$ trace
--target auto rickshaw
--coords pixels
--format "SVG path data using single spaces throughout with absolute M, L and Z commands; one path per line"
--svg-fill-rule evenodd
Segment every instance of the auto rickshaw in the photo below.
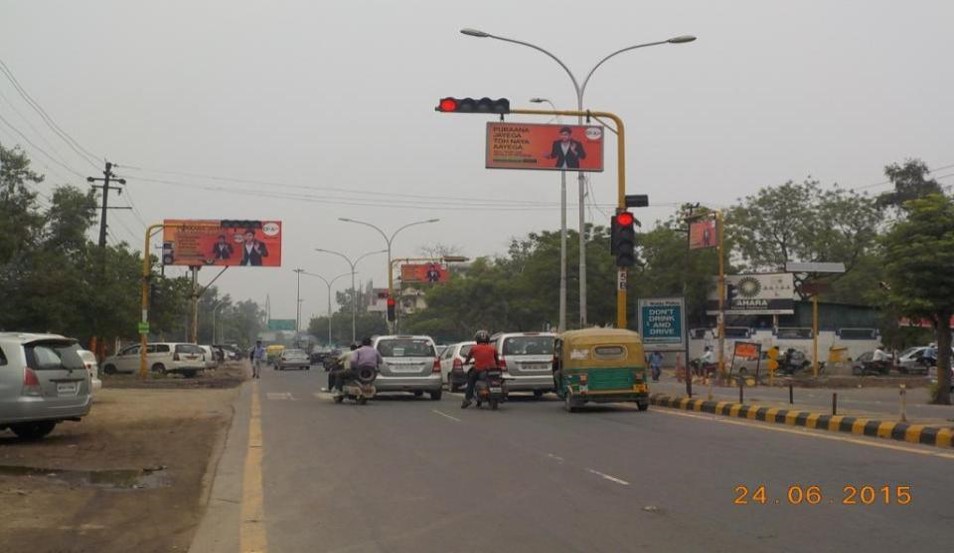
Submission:
M 564 332 L 555 340 L 554 377 L 556 392 L 564 400 L 566 411 L 573 412 L 586 403 L 602 403 L 635 402 L 641 412 L 647 410 L 649 405 L 648 370 L 640 334 L 623 329 L 592 328 Z
M 267 364 L 272 365 L 277 365 L 277 361 L 281 356 L 286 346 L 279 344 L 273 344 L 266 347 L 266 358 Z

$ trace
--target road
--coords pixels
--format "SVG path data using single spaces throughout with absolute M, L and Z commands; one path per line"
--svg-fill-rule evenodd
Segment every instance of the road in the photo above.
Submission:
M 601 408 L 570 415 L 559 402 L 524 399 L 507 403 L 499 411 L 459 409 L 459 397 L 445 395 L 443 401 L 403 398 L 379 399 L 366 406 L 334 405 L 326 394 L 315 394 L 324 382 L 324 372 L 268 372 L 252 388 L 261 405 L 263 516 L 269 552 L 393 552 L 502 551 L 506 552 L 739 551 L 927 551 L 950 547 L 954 517 L 952 509 L 954 454 L 939 450 L 653 408 L 644 414 L 629 408 Z M 844 485 L 911 486 L 910 505 L 842 505 Z M 820 486 L 824 498 L 818 505 L 788 505 L 788 485 Z M 737 485 L 766 486 L 766 504 L 733 505 Z

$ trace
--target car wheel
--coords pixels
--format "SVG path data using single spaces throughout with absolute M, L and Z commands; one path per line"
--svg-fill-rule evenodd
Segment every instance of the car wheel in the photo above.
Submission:
M 165 366 L 161 363 L 155 363 L 151 368 L 152 372 L 159 374 L 166 374 L 166 370 Z
M 357 403 L 360 405 L 366 405 L 368 400 L 367 401 L 367 397 L 363 396 L 359 396 L 357 399 Z
M 489 403 L 490 403 L 490 406 L 491 410 L 496 410 L 498 409 L 499 401 L 496 399 L 491 399 Z
M 109 375 L 114 375 L 116 372 L 116 368 L 113 364 L 108 364 L 103 367 L 103 370 L 104 374 Z
M 413 396 L 416 398 L 419 398 L 423 396 L 423 391 L 418 390 L 413 392 Z
M 334 403 L 339 404 L 340 404 L 343 402 L 344 396 L 342 395 L 337 395 L 333 397 L 333 399 Z
M 442 392 L 443 391 L 440 390 L 436 391 L 430 392 L 430 396 L 431 400 L 435 401 L 439 401 L 442 397 Z
M 57 422 L 51 421 L 36 421 L 13 425 L 9 428 L 22 440 L 37 440 L 42 438 L 49 434 L 55 427 Z
M 197 371 L 193 370 L 186 370 L 181 372 L 185 378 L 193 378 L 197 375 Z
M 648 410 L 649 406 L 649 402 L 647 401 L 637 401 L 637 406 L 639 411 L 644 411 Z
M 533 397 L 536 399 L 541 399 L 545 393 L 544 390 L 533 390 Z

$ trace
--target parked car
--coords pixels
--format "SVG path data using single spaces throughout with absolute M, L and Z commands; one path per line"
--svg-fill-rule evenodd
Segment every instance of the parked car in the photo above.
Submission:
M 37 439 L 46 436 L 62 421 L 78 421 L 89 413 L 92 401 L 92 392 L 89 372 L 80 354 L 80 348 L 76 340 L 59 335 L 4 332 L 0 334 L 0 431 L 9 428 L 21 439 Z
M 538 398 L 547 392 L 554 391 L 554 383 L 552 369 L 556 334 L 541 332 L 523 332 L 519 333 L 500 333 L 492 336 L 491 340 L 497 350 L 501 365 L 509 374 L 508 391 L 530 391 Z
M 285 370 L 291 368 L 295 368 L 301 370 L 310 370 L 311 364 L 310 356 L 304 350 L 298 349 L 284 349 L 276 361 L 275 369 L 280 370 Z
M 442 396 L 442 382 L 440 361 L 437 356 L 434 342 L 429 336 L 417 335 L 388 335 L 375 337 L 372 344 L 381 354 L 384 360 L 374 384 L 378 392 L 412 392 L 416 397 L 428 392 L 432 400 L 439 400 Z
M 897 367 L 899 372 L 909 374 L 922 374 L 927 375 L 930 369 L 936 361 L 931 361 L 924 357 L 925 352 L 929 349 L 926 345 L 921 347 L 912 347 L 905 350 L 898 355 Z M 954 354 L 954 348 L 952 348 L 952 354 Z
M 215 351 L 211 345 L 198 345 L 203 351 L 204 363 L 206 369 L 213 369 L 217 367 L 219 358 Z
M 178 373 L 188 377 L 193 377 L 201 371 L 205 369 L 204 350 L 197 345 L 189 343 L 163 343 L 147 343 L 147 367 L 153 372 L 162 374 L 169 373 Z M 138 343 L 122 349 L 114 355 L 106 358 L 102 364 L 103 372 L 108 375 L 118 373 L 131 373 L 139 371 L 140 359 L 140 347 Z
M 885 375 L 889 374 L 891 367 L 891 360 L 874 362 L 873 359 L 874 352 L 870 351 L 864 353 L 856 358 L 852 364 L 852 373 L 855 375 Z
M 470 341 L 450 345 L 446 347 L 444 352 L 440 355 L 442 381 L 447 384 L 448 388 L 451 392 L 456 392 L 466 384 L 468 370 L 472 367 L 472 363 L 464 364 L 470 349 L 476 342 Z
M 101 389 L 102 383 L 99 377 L 99 364 L 95 354 L 91 351 L 82 349 L 79 350 L 79 354 L 85 365 L 90 376 L 91 382 L 91 388 L 93 391 Z

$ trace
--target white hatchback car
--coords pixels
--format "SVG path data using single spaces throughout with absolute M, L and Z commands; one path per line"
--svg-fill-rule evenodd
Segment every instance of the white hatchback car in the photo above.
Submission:
M 389 335 L 376 337 L 373 341 L 373 346 L 381 355 L 384 361 L 379 368 L 379 374 L 374 384 L 378 392 L 412 392 L 416 397 L 428 393 L 432 400 L 441 400 L 443 383 L 442 385 L 441 368 L 434 342 L 429 336 Z
M 453 344 L 447 347 L 440 357 L 442 381 L 447 384 L 448 388 L 451 392 L 455 392 L 465 385 L 467 380 L 467 372 L 472 367 L 472 363 L 465 365 L 464 362 L 472 346 L 477 343 L 473 341 Z
M 79 350 L 79 355 L 86 367 L 90 377 L 92 391 L 98 390 L 102 388 L 102 382 L 99 377 L 99 364 L 95 355 L 92 351 L 86 350 Z

